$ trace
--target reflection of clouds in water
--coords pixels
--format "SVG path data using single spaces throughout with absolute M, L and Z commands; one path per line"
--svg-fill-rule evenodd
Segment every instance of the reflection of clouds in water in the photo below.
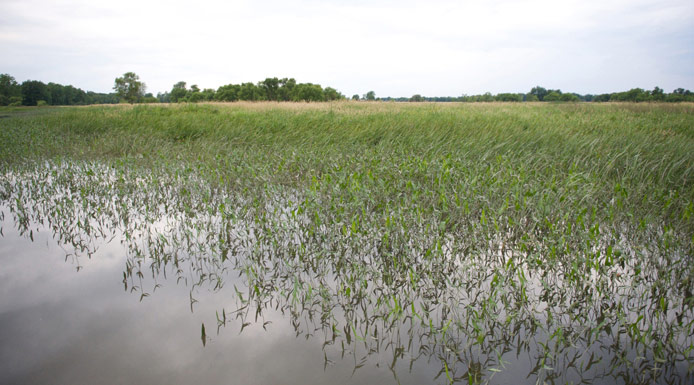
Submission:
M 76 273 L 73 265 L 64 261 L 64 252 L 52 242 L 46 247 L 47 233 L 39 232 L 33 243 L 5 225 L 1 248 L 3 259 L 2 279 L 0 285 L 3 295 L 3 305 L 0 311 L 0 363 L 0 370 L 7 381 L 18 383 L 147 383 L 155 384 L 226 383 L 289 384 L 330 383 L 335 378 L 349 379 L 353 366 L 350 361 L 338 362 L 323 371 L 323 354 L 320 340 L 296 338 L 294 329 L 281 314 L 269 312 L 264 318 L 272 322 L 265 331 L 258 325 L 247 327 L 241 335 L 230 324 L 218 336 L 214 331 L 215 319 L 209 316 L 229 302 L 230 289 L 215 293 L 204 290 L 198 290 L 195 314 L 189 311 L 188 288 L 169 280 L 141 303 L 138 296 L 125 292 L 120 279 L 123 267 L 122 246 L 102 247 L 99 252 L 81 262 L 84 268 Z M 354 374 L 349 383 L 386 383 L 392 380 L 391 374 L 372 367 L 366 367 Z M 197 334 L 202 321 L 208 325 L 212 339 L 204 349 Z M 431 372 L 424 376 L 410 383 L 422 383 L 431 378 Z
M 489 239 L 474 231 L 469 238 L 445 232 L 436 218 L 407 217 L 407 213 L 392 213 L 385 218 L 385 228 L 378 218 L 362 217 L 360 223 L 334 223 L 319 196 L 267 189 L 250 199 L 212 188 L 193 174 L 171 177 L 107 169 L 80 180 L 81 165 L 54 169 L 55 179 L 40 191 L 32 191 L 32 182 L 16 174 L 13 183 L 24 184 L 25 193 L 13 209 L 20 214 L 22 204 L 35 208 L 17 217 L 18 226 L 36 227 L 35 221 L 46 221 L 52 225 L 35 235 L 39 237 L 53 231 L 62 242 L 75 243 L 82 274 L 104 275 L 86 294 L 75 289 L 71 296 L 100 304 L 86 309 L 74 308 L 71 313 L 109 313 L 112 294 L 96 289 L 111 280 L 114 293 L 124 290 L 120 278 L 125 268 L 127 290 L 136 292 L 122 296 L 128 309 L 104 336 L 113 336 L 115 346 L 131 344 L 117 337 L 128 336 L 137 347 L 145 341 L 159 347 L 153 357 L 170 350 L 169 364 L 179 368 L 194 365 L 210 366 L 198 360 L 221 346 L 243 355 L 232 357 L 247 369 L 277 361 L 286 366 L 284 376 L 297 370 L 287 356 L 305 339 L 322 354 L 302 362 L 300 368 L 315 367 L 326 358 L 338 368 L 348 367 L 381 376 L 391 364 L 404 382 L 426 372 L 425 383 L 445 368 L 455 380 L 466 381 L 469 373 L 487 378 L 506 361 L 504 373 L 494 374 L 494 380 L 512 379 L 515 372 L 531 373 L 528 378 L 579 382 L 584 373 L 573 367 L 586 367 L 587 377 L 634 372 L 642 376 L 654 358 L 649 344 L 637 341 L 636 349 L 621 344 L 625 333 L 643 333 L 647 322 L 675 334 L 674 351 L 665 351 L 673 359 L 690 338 L 673 324 L 674 307 L 665 309 L 664 317 L 652 308 L 648 289 L 657 281 L 652 271 L 635 278 L 637 269 L 658 266 L 660 256 L 645 258 L 616 239 L 624 254 L 608 264 L 595 256 L 614 233 L 592 239 L 594 245 L 548 264 L 541 232 L 520 235 L 536 251 L 518 250 L 519 234 L 499 232 Z M 631 360 L 638 355 L 646 356 L 646 365 L 639 369 L 608 360 L 624 356 Z M 215 335 L 217 320 L 209 316 L 223 309 L 228 318 L 223 333 Z M 209 350 L 201 350 L 197 331 L 203 321 L 210 339 Z M 55 282 L 44 269 L 48 284 L 70 288 L 74 284 L 67 273 Z M 662 288 L 675 306 L 684 300 L 670 287 Z M 98 327 L 89 326 L 73 333 L 76 340 L 86 333 L 98 333 Z M 69 208 L 68 227 L 60 223 L 64 205 Z M 118 255 L 109 264 L 100 264 L 104 255 Z M 669 375 L 683 373 L 686 369 L 670 366 Z M 642 323 L 637 317 L 640 311 L 652 312 Z M 184 316 L 192 305 L 196 316 Z M 232 336 L 236 328 L 244 329 L 240 336 Z M 91 164 L 86 168 L 100 170 L 102 166 Z M 184 335 L 185 343 L 170 335 Z M 594 363 L 595 354 L 606 359 Z M 261 329 L 270 320 L 269 332 Z M 145 294 L 142 305 L 135 299 Z M 564 247 L 578 244 L 570 239 Z M 54 294 L 60 302 L 62 289 Z

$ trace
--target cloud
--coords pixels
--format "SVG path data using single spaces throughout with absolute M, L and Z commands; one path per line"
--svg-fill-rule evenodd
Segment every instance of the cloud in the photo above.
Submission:
M 609 92 L 634 87 L 694 88 L 694 71 L 690 69 L 694 36 L 694 5 L 689 1 L 555 1 L 537 0 L 520 2 L 502 1 L 310 1 L 126 1 L 116 2 L 82 1 L 9 0 L 0 4 L 0 48 L 7 53 L 0 61 L 0 71 L 12 73 L 17 79 L 34 78 L 65 83 L 99 91 L 109 91 L 115 77 L 127 71 L 136 71 L 154 92 L 168 90 L 178 80 L 213 88 L 232 82 L 257 81 L 269 76 L 294 77 L 301 81 L 331 85 L 349 95 L 374 89 L 378 95 L 407 96 L 416 93 L 431 95 L 457 95 L 483 92 L 524 91 L 537 84 L 581 92 Z

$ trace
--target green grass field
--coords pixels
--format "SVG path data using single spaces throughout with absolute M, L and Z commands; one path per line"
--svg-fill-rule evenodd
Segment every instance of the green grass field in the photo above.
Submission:
M 391 343 L 393 354 L 422 345 L 441 364 L 441 376 L 451 381 L 483 381 L 503 369 L 508 349 L 528 351 L 532 363 L 527 371 L 541 381 L 611 376 L 639 383 L 694 378 L 694 104 L 502 104 L 461 104 L 336 102 L 308 104 L 247 103 L 186 105 L 0 109 L 0 203 L 11 208 L 17 225 L 29 231 L 32 223 L 49 221 L 64 242 L 80 243 L 86 233 L 94 237 L 116 229 L 140 241 L 127 241 L 130 252 L 124 283 L 147 293 L 137 272 L 189 265 L 196 284 L 220 285 L 228 268 L 245 278 L 245 288 L 239 288 L 236 309 L 227 309 L 219 323 L 227 325 L 227 313 L 247 311 L 251 321 L 258 308 L 281 306 L 298 324 L 309 313 L 332 339 L 344 340 L 342 346 L 371 345 L 390 333 L 410 335 L 410 343 Z M 163 218 L 185 218 L 165 232 L 149 225 Z M 471 365 L 471 356 L 488 358 L 480 367 Z M 137 265 L 135 255 L 146 256 L 151 263 Z M 517 335 L 533 338 L 533 343 L 516 342 Z

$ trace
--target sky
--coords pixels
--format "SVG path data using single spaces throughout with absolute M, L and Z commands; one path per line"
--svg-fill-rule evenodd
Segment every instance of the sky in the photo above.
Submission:
M 272 0 L 268 1 L 226 0 L 129 0 L 111 1 L 89 0 L 0 0 L 0 73 L 9 73 L 19 82 L 31 79 L 63 84 L 98 92 L 112 92 L 115 78 L 129 71 L 137 73 L 151 93 L 169 91 L 178 80 L 210 89 L 232 83 L 257 82 L 268 77 L 288 77 L 332 87 L 349 96 L 374 91 L 377 97 L 446 96 L 509 92 L 527 92 L 536 85 L 568 92 L 597 94 L 658 86 L 669 92 L 678 87 L 694 90 L 694 0 L 543 0 L 517 1 L 381 0 Z

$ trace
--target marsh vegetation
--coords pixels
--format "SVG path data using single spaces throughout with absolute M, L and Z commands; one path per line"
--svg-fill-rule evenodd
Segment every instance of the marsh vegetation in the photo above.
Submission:
M 193 329 L 177 332 L 194 336 L 207 350 L 226 334 L 290 326 L 299 341 L 309 340 L 319 344 L 323 358 L 314 369 L 330 373 L 332 366 L 349 361 L 353 375 L 365 369 L 389 372 L 394 382 L 410 383 L 418 370 L 430 374 L 426 381 L 441 383 L 692 383 L 694 372 L 694 105 L 646 104 L 493 105 L 358 103 L 314 104 L 241 103 L 164 106 L 125 106 L 6 111 L 0 125 L 0 200 L 2 231 L 31 240 L 44 233 L 65 249 L 66 261 L 85 275 L 84 261 L 97 262 L 99 248 L 117 246 L 122 274 L 115 278 L 133 300 L 152 307 L 163 287 L 184 287 L 189 306 L 179 311 L 200 313 L 201 297 L 215 298 L 215 311 Z

